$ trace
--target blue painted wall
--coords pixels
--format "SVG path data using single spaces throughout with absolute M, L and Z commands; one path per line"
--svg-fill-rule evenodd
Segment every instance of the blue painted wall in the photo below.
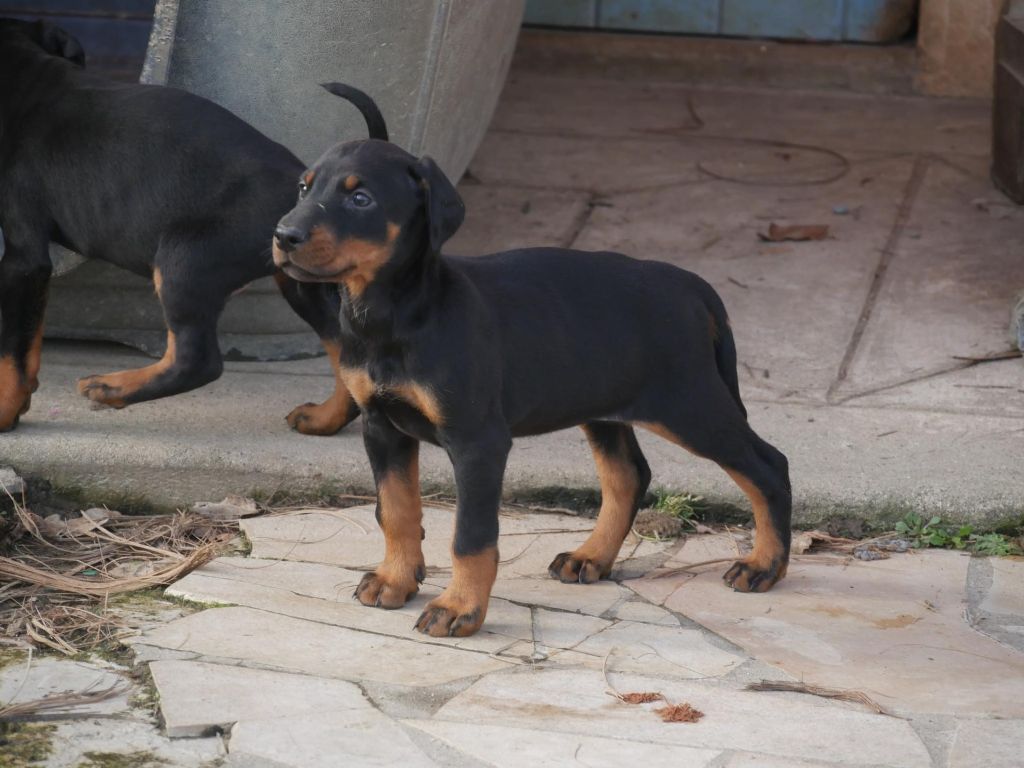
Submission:
M 525 22 L 544 25 L 672 33 L 682 33 L 810 40 L 874 42 L 891 42 L 904 37 L 912 27 L 919 0 L 527 0 Z

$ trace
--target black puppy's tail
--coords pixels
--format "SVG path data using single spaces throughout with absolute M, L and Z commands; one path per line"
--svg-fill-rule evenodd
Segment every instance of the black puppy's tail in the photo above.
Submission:
M 321 86 L 331 93 L 347 100 L 355 106 L 361 113 L 366 121 L 369 138 L 385 141 L 389 141 L 389 137 L 386 123 L 378 107 L 372 98 L 362 91 L 346 84 L 335 82 L 321 83 Z
M 702 292 L 702 299 L 714 325 L 713 341 L 716 366 L 720 377 L 726 386 L 743 415 L 747 417 L 747 411 L 740 397 L 737 368 L 737 351 L 727 312 L 721 299 L 711 286 L 705 283 Z

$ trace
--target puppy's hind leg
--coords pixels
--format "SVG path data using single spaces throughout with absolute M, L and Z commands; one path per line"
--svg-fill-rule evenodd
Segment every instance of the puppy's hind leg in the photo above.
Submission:
M 189 278 L 189 270 L 161 268 L 158 256 L 158 266 L 154 268 L 154 284 L 162 305 L 168 329 L 166 350 L 161 360 L 150 366 L 103 375 L 94 375 L 78 380 L 79 393 L 95 402 L 120 409 L 134 403 L 166 397 L 195 389 L 219 378 L 224 367 L 216 333 L 216 323 L 232 287 Z
M 705 396 L 689 398 L 683 406 L 676 406 L 660 418 L 637 423 L 700 456 L 713 460 L 724 469 L 750 499 L 755 525 L 755 542 L 751 554 L 737 561 L 723 576 L 727 584 L 740 592 L 765 592 L 786 575 L 789 555 L 792 496 L 787 461 L 784 455 L 757 435 L 750 427 L 733 397 L 717 382 Z
M 631 527 L 638 508 L 649 486 L 651 475 L 649 467 L 637 442 L 633 428 L 627 425 L 607 422 L 591 422 L 583 426 L 597 465 L 602 497 L 600 513 L 593 532 L 584 544 L 574 551 L 559 554 L 549 566 L 549 575 L 563 582 L 592 583 L 609 575 L 624 539 Z

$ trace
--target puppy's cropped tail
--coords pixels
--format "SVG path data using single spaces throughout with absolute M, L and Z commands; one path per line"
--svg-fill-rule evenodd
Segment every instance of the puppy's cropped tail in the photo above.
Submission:
M 389 137 L 386 123 L 378 107 L 372 98 L 362 91 L 346 84 L 335 82 L 321 83 L 321 86 L 331 93 L 347 100 L 355 106 L 361 113 L 366 121 L 369 138 L 385 141 L 389 141 Z
M 743 415 L 747 417 L 747 411 L 740 397 L 737 368 L 737 352 L 733 335 L 725 307 L 721 299 L 710 285 L 704 284 L 702 292 L 702 298 L 713 322 L 715 331 L 713 335 L 715 362 L 719 374 Z

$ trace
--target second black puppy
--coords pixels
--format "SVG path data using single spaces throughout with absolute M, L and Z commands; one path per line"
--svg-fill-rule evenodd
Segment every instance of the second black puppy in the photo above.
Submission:
M 452 184 L 429 158 L 419 160 L 385 141 L 363 141 L 341 145 L 327 152 L 303 177 L 298 203 L 276 229 L 274 260 L 295 280 L 338 282 L 341 296 L 342 378 L 365 415 L 364 440 L 378 491 L 378 518 L 386 538 L 385 561 L 361 582 L 355 594 L 363 604 L 395 609 L 416 593 L 424 575 L 417 455 L 420 440 L 443 446 L 454 465 L 457 500 L 452 583 L 424 610 L 415 627 L 434 636 L 473 634 L 483 623 L 497 568 L 498 513 L 504 469 L 513 438 L 581 425 L 590 443 L 601 479 L 602 505 L 593 534 L 577 550 L 556 555 L 548 571 L 561 581 L 588 583 L 608 575 L 651 479 L 633 429 L 638 425 L 720 465 L 751 499 L 757 534 L 753 552 L 730 567 L 724 578 L 736 591 L 766 591 L 785 574 L 789 555 L 791 494 L 786 457 L 750 429 L 738 389 L 735 346 L 725 310 L 715 291 L 698 276 L 662 262 L 635 260 L 619 254 L 530 248 L 474 258 L 442 257 L 440 247 L 462 223 L 464 207 Z
M 152 280 L 167 322 L 167 351 L 159 363 L 140 369 L 83 378 L 78 391 L 94 402 L 116 407 L 190 391 L 219 377 L 223 367 L 215 326 L 229 296 L 252 281 L 274 274 L 288 303 L 320 336 L 334 364 L 339 354 L 336 291 L 294 282 L 274 268 L 265 228 L 291 207 L 295 178 L 305 166 L 289 151 L 215 103 L 176 88 L 114 82 L 88 73 L 79 41 L 65 31 L 48 23 L 0 19 L 0 223 L 7 245 L 0 266 L 0 431 L 12 429 L 30 406 L 32 392 L 37 388 L 44 312 L 51 269 L 48 245 L 53 240 L 90 258 L 104 260 Z M 326 403 L 298 406 L 287 418 L 292 427 L 309 434 L 332 434 L 358 414 L 339 378 L 333 395 Z M 346 86 L 332 83 L 327 89 L 355 103 L 366 118 L 371 137 L 387 138 L 384 122 L 370 97 Z

